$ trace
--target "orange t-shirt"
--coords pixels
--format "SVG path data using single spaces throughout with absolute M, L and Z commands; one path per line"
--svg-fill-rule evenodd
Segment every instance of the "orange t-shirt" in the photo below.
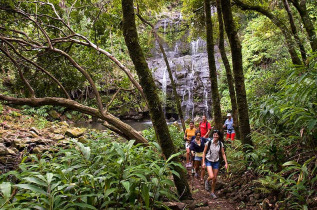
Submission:
M 185 134 L 187 138 L 188 141 L 190 141 L 193 135 L 194 136 L 195 136 L 196 128 L 190 129 L 191 128 L 187 128 L 185 132 Z

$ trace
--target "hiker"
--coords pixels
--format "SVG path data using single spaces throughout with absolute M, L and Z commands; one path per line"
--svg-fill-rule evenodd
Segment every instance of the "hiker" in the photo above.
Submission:
M 235 134 L 234 125 L 235 127 L 233 120 L 233 119 L 230 113 L 227 114 L 228 120 L 227 118 L 223 126 L 224 129 L 228 129 L 227 130 L 226 140 L 231 139 L 231 141 L 234 141 Z
M 218 171 L 219 170 L 220 160 L 219 162 L 220 153 L 220 151 L 225 162 L 225 168 L 227 169 L 228 165 L 226 157 L 224 150 L 223 144 L 220 140 L 221 136 L 222 138 L 222 134 L 219 130 L 215 130 L 212 132 L 213 138 L 213 139 L 205 144 L 205 149 L 204 147 L 202 162 L 203 160 L 202 166 L 203 168 L 207 167 L 208 177 L 206 181 L 205 182 L 205 189 L 210 192 L 210 185 L 209 181 L 212 180 L 211 191 L 211 196 L 213 199 L 217 198 L 217 197 L 214 192 L 216 184 Z
M 198 180 L 199 176 L 199 169 L 201 165 L 202 167 L 202 158 L 205 145 L 208 140 L 209 139 L 203 138 L 201 137 L 201 133 L 198 129 L 195 133 L 195 137 L 191 142 L 190 146 L 190 150 L 192 153 L 193 158 L 194 156 L 194 160 L 195 176 Z M 204 182 L 205 169 L 201 167 L 200 179 L 200 183 L 203 184 Z
M 195 136 L 196 128 L 194 127 L 194 123 L 192 120 L 189 125 L 189 126 L 190 127 L 185 130 L 184 139 L 186 142 L 185 141 L 186 155 L 186 168 L 188 168 L 192 167 L 192 164 L 190 160 L 190 148 L 189 150 L 191 139 L 192 141 L 192 137 Z
M 208 138 L 211 130 L 211 126 L 209 122 L 207 120 L 205 114 L 203 117 L 202 115 L 202 120 L 199 125 L 199 129 L 201 132 L 201 136 L 204 138 Z

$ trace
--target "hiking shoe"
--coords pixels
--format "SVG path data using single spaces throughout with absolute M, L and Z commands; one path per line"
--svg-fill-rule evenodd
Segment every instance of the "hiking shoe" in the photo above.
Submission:
M 190 168 L 189 163 L 186 163 L 186 168 Z
M 188 164 L 189 169 L 190 168 L 192 167 L 192 163 L 190 161 Z
M 211 193 L 211 197 L 212 199 L 216 199 L 218 197 L 213 193 Z
M 211 189 L 211 187 L 208 181 L 208 178 L 205 182 L 205 190 L 210 191 Z

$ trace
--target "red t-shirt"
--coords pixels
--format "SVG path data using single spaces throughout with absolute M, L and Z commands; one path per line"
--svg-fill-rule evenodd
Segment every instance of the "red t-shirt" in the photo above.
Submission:
M 209 122 L 207 120 L 207 128 L 206 126 L 206 122 L 201 122 L 199 126 L 200 131 L 201 133 L 201 137 L 204 137 L 208 131 L 209 130 L 211 129 L 211 126 Z

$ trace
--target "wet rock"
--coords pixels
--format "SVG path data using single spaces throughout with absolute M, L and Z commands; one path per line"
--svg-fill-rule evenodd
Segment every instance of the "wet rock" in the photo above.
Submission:
M 173 121 L 173 126 L 174 126 L 179 130 L 181 130 L 180 126 L 176 120 L 174 123 Z
M 75 138 L 77 138 L 83 135 L 86 130 L 85 128 L 70 128 L 72 129 L 67 129 L 66 133 L 65 134 L 65 135 Z
M 164 202 L 164 205 L 168 207 L 169 209 L 176 210 L 181 210 L 185 208 L 186 206 L 186 204 L 185 203 L 177 202 Z
M 78 139 L 78 141 L 84 144 L 88 143 L 89 142 L 84 136 L 80 136 Z
M 63 121 L 59 123 L 59 125 L 69 127 L 69 124 L 65 121 Z
M 39 131 L 37 131 L 39 130 L 33 127 L 31 127 L 30 130 L 31 131 L 35 133 L 37 135 L 41 135 Z
M 30 133 L 29 137 L 36 138 L 38 138 L 40 136 L 33 131 L 30 131 Z
M 50 110 L 48 114 L 50 114 L 48 115 L 54 119 L 60 119 L 60 115 L 57 111 L 53 110 Z
M 0 155 L 6 155 L 10 154 L 6 146 L 2 143 L 0 143 Z
M 33 150 L 32 153 L 37 154 L 39 154 L 49 150 L 49 147 L 46 147 L 42 145 L 40 145 L 36 146 Z
M 57 140 L 61 140 L 65 138 L 65 136 L 60 134 L 55 134 L 57 135 L 51 135 L 50 137 L 54 140 L 59 141 Z

